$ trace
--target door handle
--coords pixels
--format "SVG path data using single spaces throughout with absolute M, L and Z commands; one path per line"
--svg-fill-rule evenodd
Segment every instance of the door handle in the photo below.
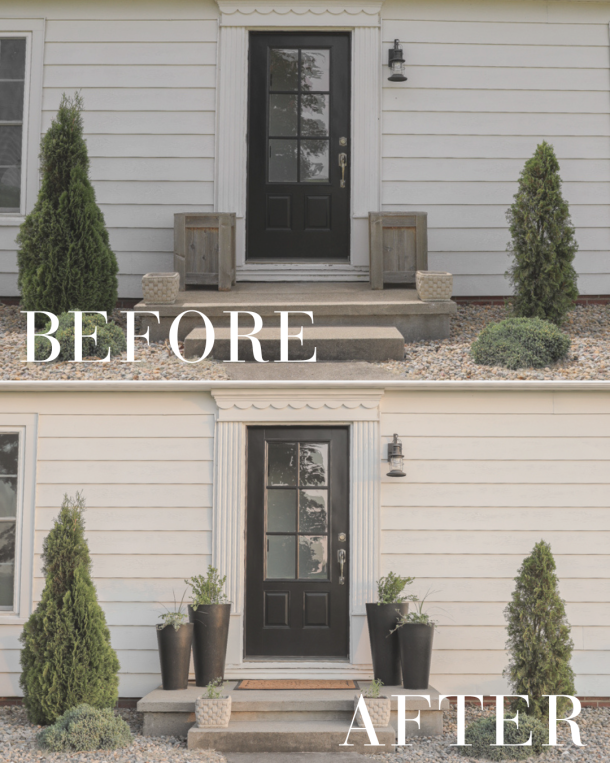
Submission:
M 344 565 L 346 561 L 346 553 L 345 549 L 341 549 L 337 551 L 337 556 L 340 567 L 339 585 L 345 585 L 344 569 Z
M 338 160 L 341 170 L 341 174 L 340 187 L 345 189 L 345 170 L 347 166 L 347 153 L 340 153 L 338 156 Z

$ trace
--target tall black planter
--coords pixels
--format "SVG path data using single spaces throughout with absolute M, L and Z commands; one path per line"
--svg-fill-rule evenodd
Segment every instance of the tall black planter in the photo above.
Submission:
M 434 627 L 421 623 L 407 623 L 398 630 L 402 668 L 403 684 L 404 689 L 428 689 L 429 681 L 434 631 Z
M 390 633 L 395 627 L 401 614 L 408 614 L 408 602 L 402 603 L 386 604 L 366 603 L 367 618 L 375 679 L 379 679 L 387 686 L 401 685 L 400 655 L 400 651 L 397 632 Z
M 157 627 L 157 637 L 163 689 L 168 690 L 182 690 L 187 689 L 193 631 L 194 627 L 192 623 L 182 623 L 177 630 L 171 625 L 167 625 L 162 628 Z
M 231 604 L 222 604 L 199 605 L 196 610 L 189 606 L 189 619 L 194 625 L 193 653 L 196 681 L 198 687 L 206 686 L 218 678 L 224 678 L 225 663 L 227 646 Z

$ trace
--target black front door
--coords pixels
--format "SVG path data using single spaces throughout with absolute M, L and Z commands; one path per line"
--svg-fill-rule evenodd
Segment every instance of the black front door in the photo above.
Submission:
M 348 34 L 262 34 L 252 33 L 250 40 L 247 242 L 247 259 L 269 259 L 298 260 L 304 259 L 347 260 L 349 256 L 350 136 L 350 39 Z
M 250 428 L 248 438 L 247 554 L 246 565 L 246 656 L 336 657 L 345 659 L 348 655 L 349 530 L 348 525 L 348 430 L 344 428 Z

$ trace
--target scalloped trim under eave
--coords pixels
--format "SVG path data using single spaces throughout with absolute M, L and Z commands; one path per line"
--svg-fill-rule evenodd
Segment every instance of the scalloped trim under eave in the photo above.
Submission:
M 286 408 L 297 409 L 309 408 L 316 410 L 327 408 L 335 410 L 340 408 L 353 409 L 362 407 L 369 409 L 374 409 L 379 405 L 378 401 L 363 401 L 311 400 L 301 401 L 297 400 L 253 401 L 242 400 L 232 401 L 222 401 L 217 399 L 216 402 L 220 409 L 227 410 L 234 408 L 245 410 L 252 408 L 263 410 L 270 408 L 281 410 Z
M 329 14 L 334 16 L 343 14 L 354 15 L 364 14 L 371 16 L 379 15 L 380 9 L 377 7 L 358 8 L 351 7 L 340 7 L 336 8 L 322 7 L 265 7 L 247 7 L 234 7 L 230 9 L 222 6 L 222 11 L 223 15 L 232 15 L 236 14 L 247 15 L 268 15 L 272 14 L 285 15 L 291 14 L 300 15 L 308 15 L 306 14 L 321 15 Z

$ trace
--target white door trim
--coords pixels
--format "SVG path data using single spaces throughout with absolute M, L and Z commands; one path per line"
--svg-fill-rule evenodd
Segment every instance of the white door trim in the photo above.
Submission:
M 380 210 L 381 190 L 381 0 L 338 2 L 334 0 L 276 0 L 260 3 L 255 0 L 216 0 L 220 10 L 219 48 L 218 54 L 215 195 L 215 211 L 234 212 L 237 218 L 236 241 L 237 280 L 338 280 L 330 267 L 312 267 L 301 276 L 294 272 L 294 265 L 278 263 L 265 267 L 246 263 L 245 217 L 246 213 L 248 46 L 249 30 L 352 31 L 352 128 L 351 241 L 350 264 L 339 266 L 341 280 L 360 280 L 368 276 L 369 258 L 368 231 L 368 213 Z
M 239 390 L 216 389 L 211 391 L 218 407 L 215 436 L 214 485 L 212 536 L 212 564 L 227 578 L 226 591 L 233 605 L 227 659 L 227 675 L 245 676 L 245 667 L 253 675 L 290 669 L 293 676 L 297 667 L 306 674 L 317 669 L 331 670 L 335 673 L 367 675 L 370 665 L 370 654 L 366 624 L 365 602 L 374 601 L 375 584 L 379 574 L 380 539 L 379 526 L 380 491 L 380 434 L 379 430 L 381 389 L 352 391 L 348 389 L 312 390 L 297 395 L 291 390 L 258 390 L 249 388 Z M 350 663 L 312 661 L 297 663 L 252 661 L 245 663 L 243 658 L 246 507 L 246 427 L 253 425 L 349 425 L 350 432 Z

